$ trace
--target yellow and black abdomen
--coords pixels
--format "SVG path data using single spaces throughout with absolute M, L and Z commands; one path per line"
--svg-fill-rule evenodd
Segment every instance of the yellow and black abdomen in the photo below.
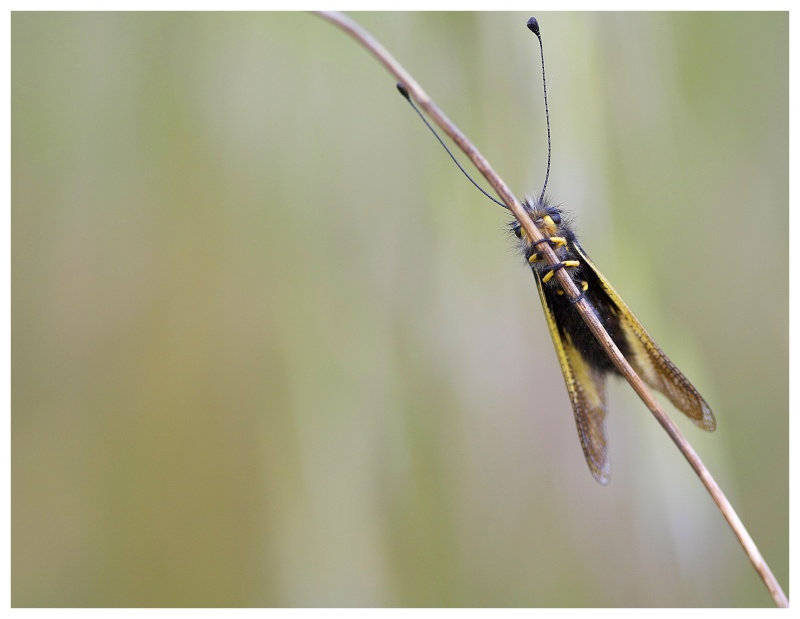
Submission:
M 585 360 L 587 364 L 595 370 L 605 373 L 612 371 L 618 373 L 617 369 L 563 290 L 557 280 L 553 278 L 546 282 L 541 282 L 548 271 L 546 263 L 538 261 L 531 264 L 531 268 L 538 279 L 549 309 L 560 334 Z M 631 346 L 626 337 L 618 308 L 605 291 L 596 273 L 583 259 L 582 252 L 576 251 L 574 235 L 570 234 L 566 246 L 558 249 L 556 253 L 562 261 L 569 263 L 573 261 L 578 262 L 579 266 L 567 268 L 567 272 L 579 290 L 583 290 L 596 315 L 623 355 L 628 356 L 631 351 Z

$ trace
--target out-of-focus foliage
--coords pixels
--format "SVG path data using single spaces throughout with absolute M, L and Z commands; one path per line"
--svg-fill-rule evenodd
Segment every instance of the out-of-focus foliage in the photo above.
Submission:
M 598 487 L 586 468 L 533 281 L 505 234 L 506 214 L 469 186 L 395 90 L 392 78 L 352 40 L 315 16 L 293 13 L 14 13 L 12 21 L 12 604 L 18 606 L 518 606 L 760 606 L 771 601 L 711 500 L 648 412 L 620 382 L 610 388 L 609 444 L 615 472 L 609 488 Z M 658 341 L 712 404 L 720 429 L 710 436 L 677 419 L 725 489 L 780 580 L 788 584 L 788 14 L 603 14 L 538 14 L 545 43 L 553 137 L 552 198 L 573 213 L 584 246 Z M 538 192 L 545 173 L 546 143 L 537 45 L 522 14 L 355 14 L 392 51 L 520 194 Z

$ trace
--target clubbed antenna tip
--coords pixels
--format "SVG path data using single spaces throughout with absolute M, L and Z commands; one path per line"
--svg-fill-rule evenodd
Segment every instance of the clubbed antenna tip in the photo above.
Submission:
M 547 132 L 548 154 L 546 173 L 545 179 L 540 196 L 539 201 L 543 203 L 547 184 L 549 179 L 549 175 L 551 158 L 551 141 L 550 130 L 549 111 L 547 97 L 547 92 L 545 68 L 543 53 L 543 45 L 538 22 L 533 16 L 527 22 L 528 29 L 537 37 L 539 42 L 541 59 L 542 75 Z

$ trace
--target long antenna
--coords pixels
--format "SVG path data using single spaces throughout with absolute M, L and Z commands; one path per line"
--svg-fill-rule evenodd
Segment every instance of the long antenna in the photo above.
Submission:
M 454 162 L 462 172 L 476 188 L 482 192 L 489 199 L 506 209 L 509 209 L 506 205 L 491 196 L 468 174 L 445 144 L 444 142 L 425 117 L 416 106 L 413 102 L 407 89 L 402 83 L 398 83 L 397 88 L 400 93 L 409 103 L 414 110 L 433 134 Z
M 543 202 L 546 188 L 549 178 L 551 155 L 551 141 L 549 115 L 549 111 L 547 97 L 547 92 L 542 40 L 538 23 L 534 16 L 527 21 L 527 26 L 536 36 L 540 45 L 540 51 L 543 81 L 545 109 L 547 125 L 548 154 L 546 175 L 539 202 Z

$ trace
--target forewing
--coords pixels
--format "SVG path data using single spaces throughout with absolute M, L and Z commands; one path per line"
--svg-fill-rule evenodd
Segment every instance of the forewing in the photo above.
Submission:
M 593 271 L 607 295 L 619 310 L 620 322 L 631 350 L 628 360 L 639 375 L 646 383 L 666 396 L 676 408 L 683 412 L 697 425 L 705 430 L 712 431 L 716 428 L 716 422 L 710 407 L 691 383 L 672 362 L 660 348 L 620 297 L 611 285 L 579 246 L 575 243 L 575 249 L 589 268 Z
M 605 428 L 605 384 L 603 375 L 592 370 L 580 353 L 574 346 L 568 335 L 563 337 L 558 328 L 552 308 L 545 294 L 539 277 L 534 273 L 541 301 L 569 394 L 581 444 L 587 463 L 593 475 L 598 482 L 605 485 L 609 482 L 611 469 L 607 451 L 607 444 Z

